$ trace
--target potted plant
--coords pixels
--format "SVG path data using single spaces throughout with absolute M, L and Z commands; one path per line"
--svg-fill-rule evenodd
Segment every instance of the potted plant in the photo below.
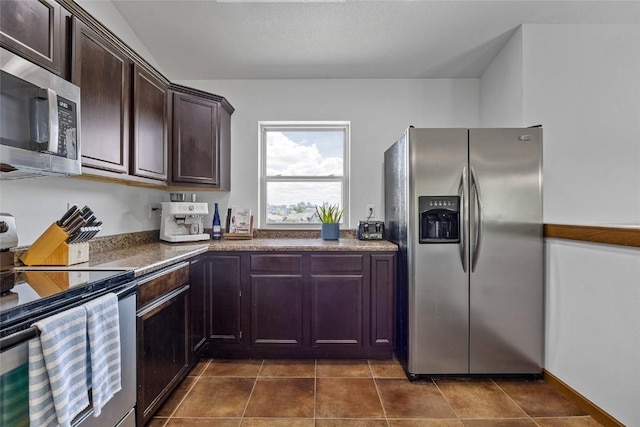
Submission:
M 325 202 L 320 206 L 316 205 L 316 212 L 320 221 L 322 222 L 321 235 L 322 239 L 329 240 L 338 240 L 340 231 L 339 226 L 345 209 L 338 208 L 340 207 L 336 204 L 329 204 Z

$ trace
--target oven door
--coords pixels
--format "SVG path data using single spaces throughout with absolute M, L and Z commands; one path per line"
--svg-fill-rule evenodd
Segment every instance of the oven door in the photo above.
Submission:
M 73 425 L 85 427 L 94 426 L 116 426 L 124 419 L 131 419 L 130 415 L 135 405 L 136 395 L 136 303 L 135 284 L 129 284 L 121 291 L 116 293 L 119 297 L 119 313 L 121 348 L 121 367 L 122 389 L 103 407 L 101 415 L 97 417 L 93 417 L 93 410 L 90 406 L 73 421 Z M 0 426 L 29 426 L 28 397 L 28 340 L 34 337 L 33 331 L 25 330 L 2 339 L 0 344 L 16 341 L 16 336 L 24 337 L 16 344 L 5 349 L 1 344 L 0 361 Z M 125 421 L 122 425 L 127 425 Z
M 18 427 L 29 426 L 28 397 L 28 342 L 25 341 L 7 350 L 0 353 L 0 425 L 5 426 L 14 426 Z
M 91 405 L 86 412 L 78 416 L 74 422 L 74 426 L 83 427 L 115 426 L 134 408 L 136 401 L 136 358 L 136 293 L 120 300 L 119 304 L 121 351 L 121 374 L 122 388 L 103 408 L 99 417 L 94 417 Z

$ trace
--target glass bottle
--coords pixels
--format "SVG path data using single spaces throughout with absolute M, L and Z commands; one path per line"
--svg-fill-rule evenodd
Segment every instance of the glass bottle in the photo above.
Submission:
M 214 203 L 214 211 L 212 229 L 212 239 L 217 240 L 221 239 L 221 226 L 219 213 L 218 208 L 218 203 Z

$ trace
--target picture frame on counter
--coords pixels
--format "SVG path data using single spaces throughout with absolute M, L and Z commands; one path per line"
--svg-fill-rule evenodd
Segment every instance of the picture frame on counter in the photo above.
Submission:
M 227 214 L 224 238 L 234 239 L 251 239 L 253 235 L 253 217 L 249 208 L 233 207 L 228 209 Z

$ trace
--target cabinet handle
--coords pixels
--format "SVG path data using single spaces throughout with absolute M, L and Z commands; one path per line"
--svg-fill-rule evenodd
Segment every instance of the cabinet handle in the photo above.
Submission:
M 175 297 L 187 291 L 190 287 L 190 285 L 186 285 L 179 288 L 167 294 L 166 294 L 150 303 L 142 309 L 137 312 L 136 314 L 138 317 L 143 316 L 153 310 L 154 310 L 163 304 Z

